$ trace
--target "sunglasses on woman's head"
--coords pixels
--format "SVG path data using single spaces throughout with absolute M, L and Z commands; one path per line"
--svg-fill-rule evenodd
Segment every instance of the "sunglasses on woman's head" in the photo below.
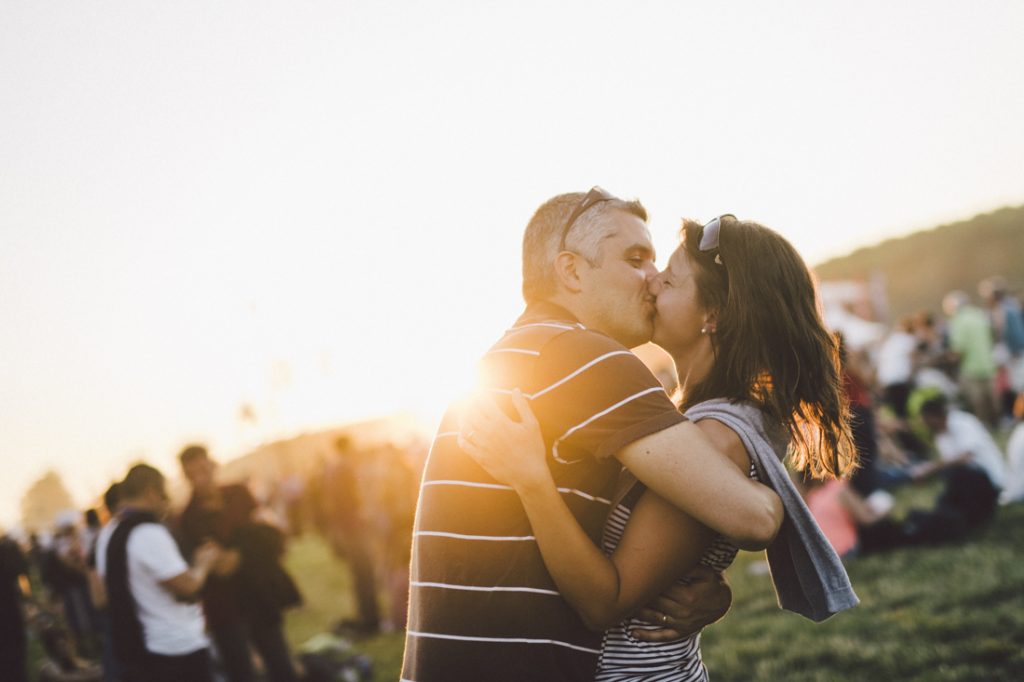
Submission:
M 732 214 L 723 214 L 706 223 L 703 227 L 701 238 L 698 248 L 700 252 L 706 252 L 718 249 L 720 244 L 720 238 L 721 224 L 723 219 L 730 218 L 736 221 L 736 217 Z M 723 264 L 719 253 L 715 257 L 715 262 L 719 264 Z

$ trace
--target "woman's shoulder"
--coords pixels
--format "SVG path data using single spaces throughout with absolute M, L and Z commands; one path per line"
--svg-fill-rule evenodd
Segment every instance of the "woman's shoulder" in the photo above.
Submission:
M 713 417 L 703 418 L 694 421 L 711 443 L 715 449 L 724 454 L 741 468 L 746 469 L 750 463 L 750 455 L 743 440 L 737 430 L 737 424 L 729 425 Z
M 764 442 L 777 454 L 784 453 L 789 441 L 789 434 L 786 426 L 769 415 L 753 400 L 733 400 L 722 398 L 716 398 L 696 404 L 685 410 L 684 414 L 695 423 L 705 422 L 718 424 L 732 433 L 746 450 L 745 442 L 756 449 L 758 442 Z
M 714 398 L 687 407 L 684 411 L 685 416 L 695 422 L 711 419 L 733 425 L 738 428 L 745 426 L 757 428 L 762 428 L 765 422 L 765 415 L 758 405 L 749 400 L 739 400 L 724 398 Z

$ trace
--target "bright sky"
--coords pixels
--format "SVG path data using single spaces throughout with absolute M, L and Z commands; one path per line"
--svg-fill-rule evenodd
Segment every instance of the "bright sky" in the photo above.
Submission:
M 142 455 L 170 472 L 179 446 L 199 438 L 226 460 L 264 440 L 404 409 L 433 419 L 444 401 L 468 385 L 475 359 L 519 311 L 519 242 L 532 209 L 551 195 L 597 185 L 646 202 L 662 261 L 671 249 L 680 216 L 704 219 L 725 211 L 758 220 L 786 234 L 811 262 L 898 234 L 1024 200 L 1024 88 L 1022 84 L 1024 4 L 1017 2 L 561 2 L 185 1 L 60 2 L 9 0 L 0 4 L 0 462 L 0 526 L 16 521 L 22 491 L 48 467 L 57 466 L 79 502 L 86 502 Z M 253 406 L 256 424 L 239 419 L 242 403 Z

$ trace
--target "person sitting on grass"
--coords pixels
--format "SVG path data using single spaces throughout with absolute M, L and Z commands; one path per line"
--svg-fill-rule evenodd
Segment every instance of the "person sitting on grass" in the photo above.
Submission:
M 1007 445 L 1007 475 L 1004 489 L 1000 499 L 1000 504 L 1008 504 L 1016 502 L 1024 502 L 1024 393 L 1018 395 L 1014 404 L 1013 413 L 1016 423 L 1010 435 Z
M 910 471 L 915 482 L 942 476 L 945 480 L 945 488 L 939 499 L 938 505 L 961 515 L 969 527 L 975 527 L 991 520 L 995 512 L 997 501 L 1005 480 L 1005 464 L 1001 451 L 986 428 L 978 418 L 964 411 L 950 408 L 945 396 L 937 396 L 924 402 L 920 410 L 921 419 L 934 438 L 939 460 L 919 464 Z

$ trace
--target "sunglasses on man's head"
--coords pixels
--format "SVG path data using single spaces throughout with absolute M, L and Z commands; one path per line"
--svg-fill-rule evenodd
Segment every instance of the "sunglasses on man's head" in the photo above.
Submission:
M 736 217 L 732 214 L 723 214 L 706 223 L 703 227 L 701 238 L 698 248 L 700 252 L 708 252 L 719 248 L 721 227 L 722 220 L 728 218 L 736 221 Z M 719 253 L 715 258 L 716 263 L 722 264 Z
M 568 234 L 576 220 L 585 212 L 592 207 L 600 203 L 619 199 L 598 186 L 594 186 L 588 192 L 567 220 L 562 230 L 559 251 L 566 251 L 566 239 Z

